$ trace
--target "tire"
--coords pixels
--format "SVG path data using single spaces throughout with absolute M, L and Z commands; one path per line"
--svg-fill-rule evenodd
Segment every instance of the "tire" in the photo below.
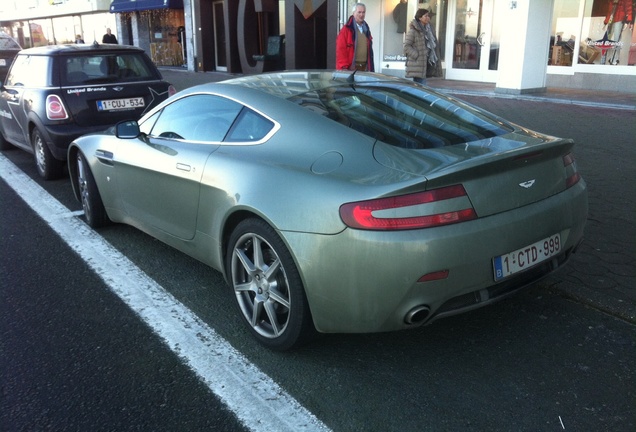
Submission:
M 259 342 L 269 348 L 281 351 L 288 350 L 308 341 L 316 332 L 314 327 L 304 289 L 299 273 L 291 255 L 274 229 L 262 220 L 253 218 L 242 221 L 232 233 L 228 246 L 226 270 L 240 313 L 251 332 Z
M 62 176 L 64 163 L 54 158 L 51 152 L 43 138 L 41 132 L 36 128 L 34 128 L 31 134 L 31 140 L 37 169 L 40 176 L 46 180 L 54 180 L 59 178 Z
M 12 146 L 4 137 L 3 133 L 0 130 L 0 150 L 8 150 L 16 148 Z
M 97 228 L 111 224 L 106 212 L 93 175 L 87 162 L 83 154 L 79 151 L 77 157 L 77 179 L 79 195 L 84 212 L 86 223 L 93 228 Z

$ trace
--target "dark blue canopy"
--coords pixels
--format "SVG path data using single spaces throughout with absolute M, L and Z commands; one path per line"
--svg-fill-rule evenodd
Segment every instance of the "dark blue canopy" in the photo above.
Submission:
M 110 13 L 116 13 L 147 10 L 172 8 L 173 9 L 183 9 L 183 0 L 113 0 L 110 6 Z

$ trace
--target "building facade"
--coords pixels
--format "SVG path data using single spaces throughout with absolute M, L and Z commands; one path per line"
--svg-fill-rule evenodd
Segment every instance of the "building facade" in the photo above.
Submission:
M 633 27 L 636 0 L 366 0 L 367 11 L 366 18 L 372 33 L 376 71 L 404 77 L 405 62 L 402 47 L 406 29 L 418 8 L 426 8 L 434 13 L 431 23 L 437 35 L 439 64 L 436 73 L 448 79 L 495 83 L 497 92 L 516 94 L 543 91 L 546 87 L 587 88 L 636 93 L 636 40 Z M 82 31 L 91 40 L 108 26 L 116 27 L 119 42 L 143 47 L 158 65 L 183 67 L 193 71 L 223 71 L 249 74 L 278 69 L 322 69 L 335 67 L 335 42 L 338 32 L 349 16 L 355 2 L 351 0 L 18 0 L 3 0 L 0 10 L 3 28 L 26 34 L 23 45 L 69 41 L 67 35 Z M 28 4 L 36 6 L 37 14 L 23 8 Z
M 108 27 L 115 33 L 118 19 L 109 12 L 111 0 L 1 0 L 0 5 L 0 29 L 16 38 L 23 48 L 54 44 L 73 43 L 79 38 L 87 43 L 100 42 Z

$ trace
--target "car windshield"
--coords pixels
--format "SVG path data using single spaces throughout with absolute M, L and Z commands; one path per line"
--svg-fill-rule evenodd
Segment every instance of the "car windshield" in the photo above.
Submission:
M 108 54 L 99 54 L 62 57 L 62 85 L 95 84 L 122 81 L 131 81 L 152 80 L 159 79 L 151 68 L 150 68 L 141 54 L 133 53 L 129 53 L 115 54 L 112 53 Z
M 424 88 L 382 83 L 366 83 L 359 86 L 344 86 L 328 87 L 292 96 L 289 100 L 358 131 L 389 144 L 404 148 L 425 149 L 465 143 L 501 135 L 511 132 L 511 128 L 467 105 L 428 91 Z
M 20 50 L 21 48 L 19 44 L 12 38 L 5 35 L 0 35 L 0 50 Z

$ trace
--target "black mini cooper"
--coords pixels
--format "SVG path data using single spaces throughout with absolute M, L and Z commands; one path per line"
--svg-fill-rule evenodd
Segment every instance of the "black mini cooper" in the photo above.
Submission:
M 0 149 L 6 149 L 10 144 L 33 153 L 39 173 L 44 179 L 55 179 L 62 175 L 68 146 L 73 139 L 85 134 L 104 130 L 122 120 L 136 120 L 159 103 L 175 93 L 174 87 L 164 80 L 161 74 L 144 51 L 136 47 L 106 44 L 83 45 L 71 44 L 22 49 L 13 62 L 5 82 L 0 91 Z

